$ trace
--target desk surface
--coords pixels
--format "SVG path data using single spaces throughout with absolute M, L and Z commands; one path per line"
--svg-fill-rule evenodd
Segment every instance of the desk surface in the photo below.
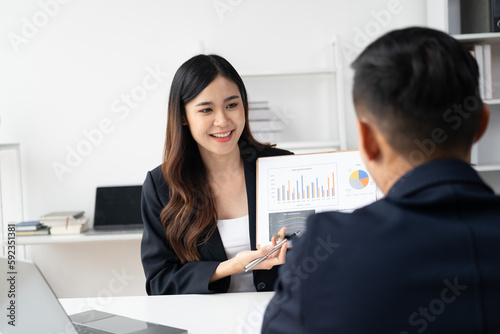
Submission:
M 179 295 L 155 296 L 111 297 L 107 295 L 95 298 L 70 298 L 60 299 L 61 304 L 69 315 L 87 310 L 94 309 L 117 314 L 133 318 L 186 329 L 192 334 L 208 334 L 212 333 L 223 334 L 250 333 L 260 333 L 264 311 L 274 292 L 251 292 L 249 293 L 232 293 L 205 295 Z

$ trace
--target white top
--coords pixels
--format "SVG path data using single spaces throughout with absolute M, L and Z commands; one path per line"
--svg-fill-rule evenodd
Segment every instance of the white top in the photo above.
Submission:
M 235 257 L 235 255 L 241 251 L 251 249 L 249 234 L 249 219 L 248 215 L 243 217 L 232 219 L 222 220 L 218 220 L 218 228 L 225 250 L 228 259 Z M 228 292 L 255 292 L 256 290 L 253 281 L 253 275 L 252 271 L 246 272 L 248 273 L 242 272 L 237 274 L 231 275 L 231 283 Z

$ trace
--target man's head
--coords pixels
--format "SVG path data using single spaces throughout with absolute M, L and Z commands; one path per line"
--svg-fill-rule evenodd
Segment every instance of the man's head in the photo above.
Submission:
M 409 28 L 390 32 L 371 43 L 351 65 L 355 72 L 353 91 L 353 97 L 360 128 L 361 150 L 370 143 L 363 136 L 363 132 L 370 134 L 370 141 L 374 131 L 393 152 L 413 167 L 436 158 L 449 157 L 467 159 L 473 142 L 479 138 L 486 128 L 488 111 L 483 105 L 479 92 L 479 75 L 478 66 L 472 55 L 462 44 L 443 32 L 426 28 Z M 368 159 L 377 159 L 376 153 L 373 157 L 368 146 Z M 368 124 L 370 128 L 362 130 Z
M 368 46 L 352 65 L 355 72 L 353 96 L 356 107 L 361 106 L 366 108 L 357 108 L 358 116 L 365 116 L 372 119 L 392 147 L 399 153 L 411 159 L 410 155 L 413 150 L 421 150 L 418 144 L 430 139 L 435 142 L 435 154 L 456 152 L 462 154 L 467 153 L 475 138 L 479 128 L 483 106 L 479 93 L 479 73 L 477 64 L 473 57 L 460 42 L 442 32 L 426 28 L 408 28 L 390 32 Z M 442 129 L 442 135 L 432 135 L 438 129 Z M 432 137 L 441 137 L 435 141 Z

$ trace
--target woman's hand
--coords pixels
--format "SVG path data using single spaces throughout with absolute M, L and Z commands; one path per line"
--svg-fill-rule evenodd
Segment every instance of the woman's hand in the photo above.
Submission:
M 284 227 L 278 232 L 278 239 L 274 235 L 271 240 L 271 244 L 258 250 L 253 251 L 249 250 L 240 252 L 232 259 L 241 266 L 242 272 L 244 267 L 251 262 L 256 259 L 264 256 L 268 254 L 273 248 L 276 244 L 283 240 L 286 232 L 286 228 Z M 288 244 L 286 241 L 280 248 L 257 265 L 252 268 L 252 270 L 266 269 L 266 270 L 270 269 L 275 266 L 285 263 L 286 259 L 286 253 Z
M 268 254 L 277 243 L 284 239 L 286 231 L 285 226 L 278 232 L 278 240 L 274 235 L 271 240 L 271 245 L 262 248 L 258 250 L 247 250 L 239 252 L 235 257 L 226 261 L 220 263 L 216 269 L 210 281 L 211 283 L 225 277 L 244 271 L 245 266 L 254 260 Z M 286 259 L 286 254 L 288 242 L 285 242 L 279 249 L 257 265 L 251 269 L 254 270 L 267 270 L 277 265 L 285 263 Z

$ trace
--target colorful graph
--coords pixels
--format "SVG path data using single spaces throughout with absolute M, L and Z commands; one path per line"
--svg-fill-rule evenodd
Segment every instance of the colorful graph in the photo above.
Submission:
M 338 203 L 337 188 L 337 167 L 335 163 L 321 164 L 272 169 L 268 170 L 269 198 L 269 210 L 292 210 L 304 208 L 314 203 L 320 202 L 325 205 L 334 205 Z
M 357 170 L 353 172 L 352 172 L 350 176 L 349 180 L 351 187 L 357 190 L 360 190 L 365 188 L 368 184 L 370 180 L 369 175 L 363 170 Z
M 318 178 L 313 178 L 311 182 L 306 182 L 304 185 L 304 175 L 300 175 L 300 182 L 298 179 L 293 182 L 289 181 L 276 188 L 278 202 L 284 201 L 319 198 L 334 197 L 335 195 L 334 173 L 332 171 L 331 178 L 327 177 L 324 183 L 320 185 L 320 182 Z

